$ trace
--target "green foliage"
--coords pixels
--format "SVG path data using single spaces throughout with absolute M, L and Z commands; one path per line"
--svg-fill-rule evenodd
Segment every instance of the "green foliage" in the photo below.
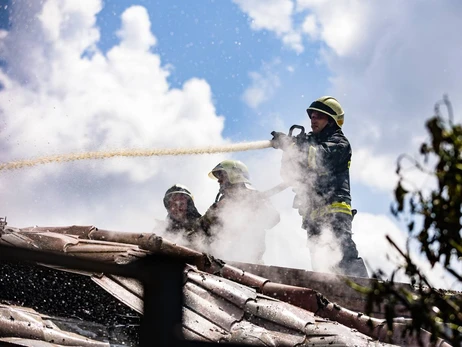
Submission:
M 408 221 L 409 237 L 418 241 L 422 252 L 432 267 L 438 263 L 460 283 L 462 283 L 462 274 L 452 265 L 460 262 L 462 255 L 461 225 L 462 217 L 462 125 L 453 123 L 452 107 L 446 95 L 435 107 L 435 115 L 425 123 L 430 139 L 420 146 L 420 161 L 405 155 L 399 156 L 397 170 L 399 181 L 395 190 L 395 201 L 392 206 L 392 213 L 397 217 Z M 407 332 L 418 334 L 422 328 L 432 333 L 432 341 L 442 338 L 456 346 L 462 344 L 462 315 L 460 311 L 462 304 L 462 295 L 432 288 L 425 276 L 413 262 L 409 254 L 409 249 L 402 251 L 391 239 L 387 240 L 400 252 L 404 264 L 394 271 L 390 281 L 377 281 L 369 291 L 367 313 L 371 312 L 375 305 L 384 305 L 388 327 L 392 328 L 392 323 L 398 309 L 404 309 L 411 314 L 412 321 L 407 328 Z M 437 186 L 426 193 L 420 189 L 412 191 L 405 189 L 406 172 L 403 168 L 404 159 L 410 159 L 415 168 L 436 178 Z M 403 269 L 409 277 L 414 291 L 409 286 L 397 285 L 394 280 L 395 274 Z M 440 104 L 445 104 L 448 113 L 447 120 L 440 112 Z M 384 275 L 379 272 L 373 275 L 379 280 Z M 416 225 L 422 226 L 415 230 Z

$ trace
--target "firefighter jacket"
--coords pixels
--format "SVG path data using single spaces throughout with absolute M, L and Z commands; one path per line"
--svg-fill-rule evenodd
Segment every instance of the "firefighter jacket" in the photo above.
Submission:
M 265 197 L 261 193 L 245 183 L 238 183 L 227 189 L 217 196 L 216 202 L 211 206 L 200 220 L 200 227 L 206 232 L 212 234 L 210 247 L 213 255 L 224 259 L 236 261 L 244 261 L 256 263 L 262 262 L 262 257 L 265 251 L 265 239 L 266 231 L 279 223 L 280 218 L 279 213 Z
M 188 236 L 188 240 L 194 232 L 197 219 L 201 217 L 200 213 L 199 215 L 192 217 L 189 218 L 185 221 L 181 222 L 174 219 L 169 215 L 167 217 L 166 230 L 168 233 L 177 234 L 182 233 Z
M 208 231 L 217 226 L 220 228 L 226 227 L 226 224 L 231 224 L 229 220 L 234 219 L 233 215 L 240 216 L 239 220 L 253 228 L 262 229 L 270 229 L 279 223 L 280 218 L 279 213 L 266 198 L 264 198 L 260 192 L 250 187 L 250 185 L 242 183 L 243 184 L 236 184 L 222 193 L 219 193 L 215 202 L 200 219 L 200 224 L 203 230 Z
M 298 208 L 301 215 L 306 219 L 315 219 L 329 213 L 345 213 L 351 215 L 351 202 L 349 170 L 352 152 L 350 144 L 339 127 L 332 126 L 326 126 L 318 135 L 311 132 L 307 134 L 303 133 L 298 135 L 290 146 L 284 149 L 281 170 L 281 176 L 287 183 L 291 184 L 296 195 L 294 201 L 294 208 Z
M 198 227 L 198 222 L 201 217 L 201 215 L 197 210 L 193 204 L 188 202 L 188 209 L 186 219 L 181 221 L 177 220 L 168 214 L 165 221 L 157 221 L 156 226 L 153 232 L 162 234 L 165 233 L 167 238 L 172 237 L 171 241 L 185 240 L 189 244 L 194 242 L 198 239 L 202 239 L 210 236 Z

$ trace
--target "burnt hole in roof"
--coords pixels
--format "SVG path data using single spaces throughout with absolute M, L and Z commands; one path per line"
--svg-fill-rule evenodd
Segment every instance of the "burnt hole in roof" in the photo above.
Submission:
M 16 262 L 1 262 L 0 267 L 0 289 L 3 303 L 33 308 L 37 312 L 51 316 L 50 320 L 58 326 L 85 336 L 111 342 L 124 343 L 131 345 L 137 345 L 139 338 L 140 315 L 135 311 L 119 301 L 92 281 L 90 277 L 36 265 Z

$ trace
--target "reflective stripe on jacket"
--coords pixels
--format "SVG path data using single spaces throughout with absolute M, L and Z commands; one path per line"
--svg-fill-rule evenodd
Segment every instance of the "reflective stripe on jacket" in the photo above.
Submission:
M 352 216 L 352 210 L 350 205 L 344 202 L 336 202 L 329 205 L 322 207 L 316 209 L 311 212 L 310 215 L 311 220 L 316 220 L 328 214 L 337 213 L 344 213 L 348 215 Z
M 329 213 L 344 213 L 351 215 L 351 203 L 349 170 L 352 153 L 350 144 L 340 128 L 333 126 L 327 126 L 318 134 L 311 133 L 298 135 L 294 144 L 283 156 L 283 161 L 280 174 L 295 188 L 296 200 L 305 202 L 298 206 L 300 214 L 306 218 L 311 218 Z M 290 166 L 295 162 L 299 169 L 297 174 L 293 174 L 294 168 Z

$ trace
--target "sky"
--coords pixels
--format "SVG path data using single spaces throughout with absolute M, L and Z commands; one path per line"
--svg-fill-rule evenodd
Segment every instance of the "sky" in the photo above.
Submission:
M 310 128 L 306 109 L 312 101 L 323 95 L 331 95 L 337 98 L 345 110 L 344 132 L 353 147 L 351 175 L 353 207 L 359 211 L 353 222 L 354 240 L 370 271 L 381 269 L 388 273 L 397 265 L 384 235 L 389 235 L 403 248 L 406 243 L 406 225 L 389 213 L 396 181 L 396 158 L 402 153 L 417 154 L 421 142 L 427 138 L 423 123 L 432 115 L 434 104 L 448 93 L 457 117 L 462 107 L 462 69 L 462 44 L 458 35 L 462 30 L 462 3 L 458 1 L 390 1 L 386 3 L 349 0 L 204 0 L 197 1 L 69 0 L 20 1 L 0 0 L 0 162 L 79 152 L 141 148 L 145 149 L 218 146 L 236 143 L 269 140 L 273 130 L 286 132 L 293 123 Z M 185 184 L 193 192 L 198 209 L 202 214 L 213 202 L 219 186 L 206 174 L 223 159 L 239 159 L 248 165 L 254 187 L 264 191 L 280 183 L 281 150 L 268 149 L 236 153 L 161 157 L 117 158 L 46 164 L 28 168 L 0 172 L 0 216 L 7 216 L 9 225 L 17 227 L 39 226 L 94 225 L 103 229 L 151 233 L 157 221 L 167 216 L 161 201 L 165 191 L 175 183 Z M 312 269 L 300 216 L 292 207 L 293 192 L 288 190 L 270 198 L 281 214 L 281 222 L 266 234 L 265 264 Z M 439 287 L 454 288 L 452 279 L 444 276 L 440 268 L 429 270 L 416 252 L 416 259 Z M 410 170 L 410 183 L 419 188 L 433 184 L 431 179 Z

